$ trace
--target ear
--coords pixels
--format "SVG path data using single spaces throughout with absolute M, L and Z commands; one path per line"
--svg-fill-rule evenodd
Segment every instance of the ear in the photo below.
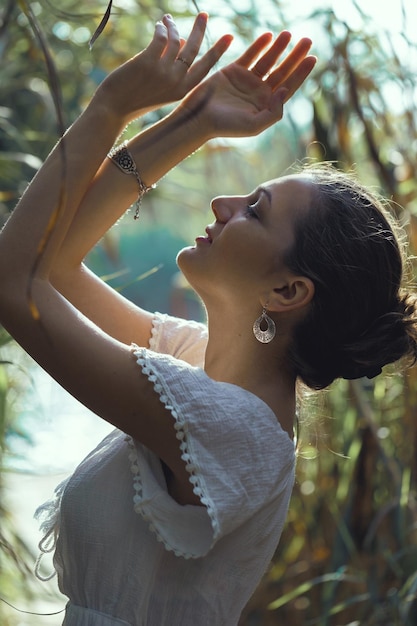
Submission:
M 279 312 L 288 312 L 293 310 L 300 309 L 307 305 L 312 299 L 314 295 L 314 284 L 312 280 L 303 276 L 290 276 L 282 286 L 276 287 L 270 292 L 267 306 L 268 310 Z

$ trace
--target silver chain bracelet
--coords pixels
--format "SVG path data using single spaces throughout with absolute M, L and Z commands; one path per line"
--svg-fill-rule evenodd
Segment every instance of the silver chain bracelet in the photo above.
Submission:
M 147 192 L 155 187 L 155 185 L 148 186 L 143 182 L 132 155 L 127 147 L 127 142 L 125 141 L 120 145 L 112 149 L 107 156 L 122 172 L 128 175 L 132 175 L 135 177 L 139 187 L 139 193 L 137 199 L 132 205 L 135 209 L 134 218 L 135 220 L 139 218 L 140 207 L 142 198 Z

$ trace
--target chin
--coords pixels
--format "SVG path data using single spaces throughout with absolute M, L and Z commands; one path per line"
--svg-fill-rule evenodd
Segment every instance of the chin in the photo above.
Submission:
M 176 262 L 179 269 L 191 287 L 198 293 L 198 289 L 196 287 L 196 283 L 198 283 L 198 277 L 197 279 L 198 270 L 195 263 L 193 262 L 193 258 L 195 250 L 195 246 L 190 246 L 184 248 L 179 251 L 176 258 Z
M 192 256 L 195 251 L 195 246 L 188 246 L 181 249 L 178 253 L 176 257 L 176 261 L 177 265 L 181 271 L 185 271 L 188 266 Z

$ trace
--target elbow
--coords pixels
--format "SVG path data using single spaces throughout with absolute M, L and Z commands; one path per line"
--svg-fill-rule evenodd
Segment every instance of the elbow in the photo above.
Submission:
M 59 292 L 66 297 L 75 290 L 76 290 L 80 275 L 83 271 L 83 264 L 78 265 L 73 267 L 69 266 L 64 267 L 60 265 L 57 265 L 51 270 L 49 278 L 52 286 Z
M 46 281 L 36 273 L 36 265 L 24 249 L 3 231 L 0 235 L 0 324 L 13 334 L 12 330 L 21 318 L 25 320 L 27 316 L 33 317 L 36 310 L 35 302 L 39 283 Z

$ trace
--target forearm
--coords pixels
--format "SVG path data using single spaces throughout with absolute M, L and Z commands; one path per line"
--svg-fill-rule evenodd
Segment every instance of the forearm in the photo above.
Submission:
M 55 266 L 57 273 L 78 265 L 90 250 L 138 197 L 138 184 L 134 176 L 128 176 L 106 158 L 91 183 L 78 209 L 59 252 Z M 128 148 L 134 159 L 141 177 L 145 184 L 149 186 L 157 182 L 176 165 L 199 148 L 208 138 L 201 124 L 197 124 L 191 115 L 179 108 L 158 123 L 142 132 L 129 142 Z
M 26 280 L 34 275 L 48 277 L 76 214 L 84 216 L 86 212 L 80 206 L 89 189 L 93 198 L 103 204 L 103 220 L 107 228 L 115 220 L 114 213 L 109 217 L 109 206 L 130 203 L 134 196 L 134 178 L 130 182 L 122 172 L 109 173 L 109 164 L 106 156 L 126 124 L 150 108 L 180 100 L 200 82 L 230 44 L 230 37 L 220 38 L 208 52 L 195 62 L 205 31 L 207 15 L 202 13 L 197 16 L 189 37 L 180 50 L 193 62 L 190 70 L 177 61 L 181 40 L 172 18 L 166 16 L 156 24 L 154 35 L 149 45 L 141 52 L 112 72 L 99 87 L 89 106 L 66 134 L 30 185 L 2 233 L 0 248 L 0 267 L 14 267 L 14 278 Z M 162 163 L 160 168 L 146 168 L 142 175 L 157 178 L 170 166 Z M 0 278 L 4 286 L 8 282 L 7 270 L 0 270 Z M 146 155 L 154 164 L 157 156 L 150 147 Z M 118 192 L 123 188 L 129 190 L 124 203 Z M 98 177 L 99 185 L 91 184 L 99 171 Z M 160 151 L 160 139 L 156 142 Z
M 302 39 L 284 61 L 272 71 L 275 61 L 289 43 L 290 35 L 284 31 L 268 49 L 272 36 L 268 33 L 260 36 L 236 62 L 217 72 L 193 89 L 188 91 L 175 111 L 159 123 L 142 133 L 130 143 L 129 147 L 144 183 L 149 186 L 156 182 L 173 167 L 197 149 L 207 140 L 214 137 L 255 135 L 282 118 L 283 101 L 290 98 L 314 66 L 315 58 L 306 56 L 311 44 L 310 39 Z M 61 274 L 67 270 L 78 266 L 88 252 L 137 197 L 138 185 L 134 176 L 127 176 L 106 158 L 91 184 L 81 204 L 61 249 L 56 267 Z M 142 93 L 149 95 L 152 89 L 159 89 L 167 76 L 164 69 L 162 79 L 149 85 Z M 171 79 L 177 80 L 178 70 L 183 70 L 184 64 L 173 60 L 171 70 Z M 231 41 L 227 37 L 217 43 L 217 56 Z M 269 76 L 265 81 L 258 75 L 259 71 Z M 247 69 L 258 59 L 253 72 Z M 136 85 L 136 72 L 128 84 L 134 79 Z M 207 65 L 212 66 L 213 57 Z
M 93 99 L 92 103 L 66 133 L 51 153 L 27 189 L 0 235 L 0 267 L 7 268 L 12 267 L 14 280 L 31 275 L 35 267 L 39 273 L 47 274 L 57 251 L 60 247 L 80 203 L 105 156 L 124 126 L 124 121 L 109 113 L 108 109 Z

